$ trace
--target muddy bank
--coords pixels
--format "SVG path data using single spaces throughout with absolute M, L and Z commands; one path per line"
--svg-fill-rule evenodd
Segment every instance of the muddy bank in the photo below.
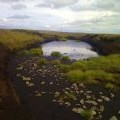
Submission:
M 25 108 L 23 104 L 22 106 L 17 95 L 16 94 L 15 89 L 14 91 L 13 86 L 10 80 L 6 74 L 7 66 L 8 57 L 10 54 L 11 53 L 9 49 L 7 48 L 2 44 L 0 44 L 0 120 L 16 120 L 14 119 L 20 120 L 24 120 L 31 117 L 29 117 L 30 115 L 27 116 L 26 114 L 30 114 L 29 113 L 26 107 Z

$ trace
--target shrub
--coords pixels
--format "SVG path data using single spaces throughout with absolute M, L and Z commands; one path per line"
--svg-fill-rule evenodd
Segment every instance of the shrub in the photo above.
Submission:
M 114 81 L 114 77 L 111 73 L 107 73 L 103 71 L 100 71 L 96 70 L 98 71 L 90 70 L 84 72 L 79 70 L 72 70 L 68 72 L 67 75 L 68 80 L 72 81 L 73 82 L 79 82 L 77 83 L 83 82 L 87 82 L 91 83 L 99 80 L 100 81 Z
M 43 53 L 41 48 L 33 48 L 33 49 L 21 51 L 18 55 L 21 56 L 40 56 L 41 57 Z
M 51 56 L 56 57 L 60 57 L 61 55 L 61 53 L 56 51 L 55 51 L 51 53 Z
M 115 86 L 111 83 L 107 83 L 105 86 L 106 89 L 113 90 Z
M 46 60 L 42 58 L 42 60 L 41 58 L 38 63 L 41 67 L 41 65 L 44 65 L 48 62 Z
M 61 63 L 59 67 L 61 71 L 66 73 L 67 72 L 70 70 L 70 66 L 68 65 L 62 64 Z
M 69 56 L 64 56 L 60 59 L 63 61 L 69 61 L 70 60 Z
M 85 120 L 90 120 L 92 116 L 92 111 L 90 110 L 83 110 L 83 112 L 82 110 L 80 114 L 83 118 L 84 117 Z
M 81 82 L 82 80 L 82 83 L 85 79 L 84 78 L 84 73 L 82 71 L 78 70 L 72 70 L 74 71 L 69 71 L 67 74 L 68 81 L 69 80 L 73 82 Z
M 54 65 L 60 66 L 61 64 L 60 60 L 53 60 L 51 63 Z

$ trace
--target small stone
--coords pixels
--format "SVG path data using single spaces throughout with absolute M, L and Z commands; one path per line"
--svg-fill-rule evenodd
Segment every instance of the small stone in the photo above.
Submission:
M 46 83 L 43 81 L 39 84 L 44 85 Z
M 109 120 L 118 120 L 116 116 L 112 116 Z
M 25 81 L 31 81 L 31 78 L 29 77 L 22 76 L 22 79 Z
M 48 84 L 53 85 L 53 82 L 51 82 Z
M 100 92 L 98 93 L 101 95 L 104 93 Z
M 35 67 L 37 67 L 37 64 L 35 63 L 32 65 Z
M 40 92 L 36 91 L 34 91 L 36 95 L 34 96 L 42 96 L 42 94 Z
M 85 110 L 87 108 L 84 104 L 83 107 Z
M 100 112 L 103 112 L 104 110 L 104 106 L 102 104 L 100 107 Z
M 81 104 L 84 104 L 84 100 L 82 98 L 80 101 Z
M 77 113 L 79 113 L 83 112 L 83 109 L 82 108 L 78 108 L 77 111 Z
M 71 106 L 71 103 L 69 102 L 65 102 L 65 105 L 70 106 Z
M 93 116 L 97 114 L 95 110 L 91 110 L 91 115 L 93 115 Z
M 85 87 L 83 83 L 79 84 L 79 86 L 84 88 Z
M 95 105 L 95 106 L 99 104 L 95 101 L 91 101 L 91 104 Z
M 86 93 L 90 94 L 91 93 L 93 92 L 91 91 L 86 91 Z
M 37 94 L 35 95 L 37 96 L 41 96 L 43 95 L 39 93 Z
M 97 99 L 97 101 L 100 103 L 104 101 L 101 99 Z
M 56 92 L 54 93 L 56 98 L 57 97 L 60 95 L 60 92 Z
M 73 108 L 72 111 L 76 113 L 80 113 L 79 114 L 83 112 L 84 110 L 81 108 Z
M 34 84 L 27 81 L 26 80 L 26 84 L 30 87 L 34 86 Z
M 53 99 L 53 102 L 56 102 L 58 100 Z
M 70 90 L 70 88 L 65 88 L 66 90 Z
M 18 77 L 22 76 L 20 74 L 16 74 L 17 78 Z
M 88 95 L 87 94 L 86 98 L 89 99 L 92 97 Z
M 84 93 L 83 89 L 82 91 L 81 89 L 80 93 Z
M 120 115 L 120 111 L 118 111 L 119 116 Z
M 109 100 L 110 102 L 110 98 L 106 97 L 107 96 L 102 96 L 103 99 L 108 102 Z
M 111 98 L 114 98 L 115 95 L 112 93 L 110 93 Z
M 19 66 L 21 67 L 17 67 L 16 70 L 22 70 L 23 68 L 23 66 Z

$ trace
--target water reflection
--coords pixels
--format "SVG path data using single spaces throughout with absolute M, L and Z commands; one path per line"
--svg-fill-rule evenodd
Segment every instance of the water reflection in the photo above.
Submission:
M 52 52 L 56 51 L 60 52 L 63 56 L 68 56 L 72 59 L 76 59 L 77 60 L 82 59 L 86 59 L 92 57 L 97 57 L 98 55 L 98 53 L 92 50 L 92 46 L 85 42 L 79 42 L 72 40 L 69 40 L 65 41 L 55 41 L 43 44 L 42 47 L 44 57 L 45 56 L 50 56 Z

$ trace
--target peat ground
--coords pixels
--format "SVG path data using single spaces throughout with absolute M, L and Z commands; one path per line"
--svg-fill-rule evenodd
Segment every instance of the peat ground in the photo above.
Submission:
M 116 116 L 119 120 L 120 118 L 119 111 L 120 113 L 120 93 L 118 92 L 115 93 L 104 88 L 101 85 L 97 84 L 90 85 L 71 83 L 65 78 L 65 74 L 60 71 L 59 68 L 54 65 L 53 66 L 50 62 L 44 65 L 39 65 L 39 57 L 24 57 L 20 58 L 16 57 L 13 57 L 10 61 L 8 67 L 8 74 L 10 79 L 11 79 L 15 89 L 20 98 L 22 102 L 30 111 L 32 115 L 31 119 L 34 120 L 85 120 L 86 115 L 85 117 L 82 113 L 86 110 L 90 110 L 92 111 L 90 116 L 92 120 L 109 120 L 111 117 Z

